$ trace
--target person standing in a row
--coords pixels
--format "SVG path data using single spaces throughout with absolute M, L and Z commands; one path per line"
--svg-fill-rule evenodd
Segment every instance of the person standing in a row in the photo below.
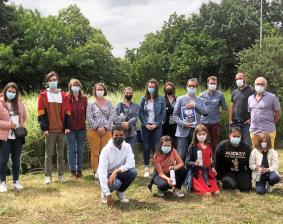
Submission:
M 56 72 L 53 71 L 46 75 L 45 80 L 49 88 L 41 92 L 38 98 L 38 120 L 40 124 L 40 127 L 45 137 L 45 179 L 44 184 L 50 184 L 52 180 L 52 160 L 53 152 L 56 148 L 57 155 L 57 159 L 58 179 L 61 183 L 67 181 L 64 177 L 64 157 L 65 135 L 70 132 L 70 120 L 71 110 L 68 98 L 66 94 L 59 89 L 58 90 L 59 77 Z
M 145 95 L 142 97 L 140 105 L 139 117 L 142 125 L 141 129 L 143 141 L 143 148 L 144 164 L 145 168 L 144 177 L 149 177 L 150 173 L 150 159 L 151 151 L 154 153 L 158 143 L 162 135 L 162 123 L 165 117 L 166 109 L 164 97 L 160 96 L 158 92 L 158 82 L 154 79 L 152 79 L 147 82 L 146 86 Z
M 232 92 L 231 99 L 229 114 L 229 122 L 230 126 L 235 127 L 237 126 L 241 129 L 243 141 L 250 146 L 252 145 L 251 142 L 250 134 L 249 130 L 251 121 L 250 117 L 250 113 L 248 110 L 248 98 L 255 93 L 255 90 L 250 86 L 247 83 L 245 74 L 241 72 L 238 72 L 235 77 L 238 88 Z
M 93 89 L 93 94 L 95 98 L 95 101 L 87 105 L 87 120 L 89 125 L 89 129 L 87 131 L 87 139 L 90 147 L 91 153 L 91 164 L 95 178 L 97 176 L 96 174 L 99 161 L 99 156 L 102 149 L 112 137 L 111 131 L 115 113 L 114 108 L 112 104 L 109 100 L 105 99 L 107 92 L 106 86 L 102 83 L 97 83 Z
M 82 89 L 82 85 L 80 81 L 76 79 L 71 79 L 68 89 L 68 100 L 71 107 L 70 128 L 70 132 L 66 134 L 67 145 L 68 149 L 68 160 L 69 166 L 71 170 L 71 175 L 75 177 L 82 177 L 83 150 L 85 142 L 86 134 L 86 127 L 85 123 L 86 119 L 87 97 L 83 93 Z
M 114 123 L 117 123 L 121 125 L 121 126 L 125 131 L 125 142 L 130 144 L 134 154 L 135 154 L 135 150 L 137 141 L 137 131 L 136 124 L 138 120 L 139 114 L 139 105 L 133 102 L 132 100 L 134 92 L 133 88 L 131 87 L 126 87 L 124 91 L 124 101 L 119 103 L 116 107 L 115 111 L 116 117 Z
M 164 97 L 166 105 L 166 114 L 164 122 L 162 126 L 162 136 L 164 136 L 169 135 L 172 139 L 174 148 L 176 148 L 177 144 L 176 136 L 175 135 L 177 126 L 173 118 L 173 114 L 174 108 L 176 104 L 175 87 L 173 83 L 171 82 L 166 82 L 164 86 Z
M 24 127 L 26 119 L 26 112 L 25 108 L 23 104 L 19 98 L 19 91 L 17 85 L 12 82 L 5 86 L 3 91 L 3 95 L 0 99 L 0 163 L 0 193 L 7 192 L 6 176 L 7 174 L 7 165 L 11 154 L 12 165 L 13 181 L 13 189 L 18 190 L 24 189 L 22 185 L 19 181 L 20 167 L 20 158 L 24 142 L 24 138 L 15 135 L 15 129 L 20 127 Z
M 221 92 L 216 90 L 217 88 L 217 77 L 215 76 L 212 76 L 208 77 L 207 82 L 208 90 L 200 94 L 200 96 L 204 101 L 207 107 L 208 112 L 207 116 L 201 116 L 201 123 L 205 125 L 207 128 L 210 138 L 212 154 L 212 159 L 214 160 L 216 148 L 219 142 L 220 134 L 220 106 L 222 110 L 222 111 L 226 112 L 227 110 L 227 105 L 224 96 L 225 95 Z
M 187 81 L 187 94 L 179 97 L 177 99 L 173 114 L 176 125 L 177 123 L 176 137 L 178 137 L 178 144 L 177 149 L 179 154 L 184 162 L 186 158 L 186 152 L 192 140 L 193 132 L 194 134 L 194 129 L 200 122 L 201 115 L 207 115 L 207 108 L 204 102 L 200 97 L 196 96 L 197 86 L 198 88 L 198 82 L 196 78 L 192 78 Z

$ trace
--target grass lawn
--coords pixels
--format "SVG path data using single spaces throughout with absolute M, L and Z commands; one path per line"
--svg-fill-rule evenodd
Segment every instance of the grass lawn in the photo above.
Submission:
M 21 180 L 25 187 L 24 191 L 18 192 L 10 190 L 4 194 L 0 194 L 0 223 L 70 223 L 153 223 L 157 224 L 162 223 L 260 223 L 264 222 L 273 223 L 283 223 L 283 184 L 277 185 L 272 194 L 268 194 L 264 196 L 257 196 L 254 191 L 250 193 L 230 192 L 222 192 L 221 196 L 209 198 L 201 197 L 192 194 L 188 194 L 185 198 L 176 200 L 169 194 L 164 198 L 160 198 L 153 196 L 147 188 L 147 179 L 142 177 L 142 164 L 138 163 L 139 175 L 137 179 L 127 192 L 131 202 L 126 205 L 122 205 L 117 202 L 113 209 L 108 209 L 107 206 L 100 204 L 100 196 L 99 185 L 91 179 L 91 170 L 84 170 L 84 178 L 78 180 L 70 178 L 69 173 L 65 176 L 70 180 L 66 183 L 59 183 L 55 181 L 48 187 L 43 185 L 44 177 L 42 173 L 38 174 L 29 174 L 21 176 Z M 280 152 L 281 162 L 281 171 L 283 171 L 283 151 Z M 11 189 L 11 180 L 9 176 L 8 181 L 9 186 Z M 56 177 L 54 173 L 54 181 Z

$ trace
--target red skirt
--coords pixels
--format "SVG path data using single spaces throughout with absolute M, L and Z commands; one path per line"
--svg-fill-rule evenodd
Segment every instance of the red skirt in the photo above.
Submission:
M 193 192 L 200 195 L 208 193 L 213 193 L 219 191 L 219 189 L 215 177 L 214 179 L 208 178 L 208 183 L 209 181 L 210 186 L 207 185 L 204 179 L 202 174 L 202 170 L 199 170 L 198 177 L 199 178 L 192 177 L 192 186 Z

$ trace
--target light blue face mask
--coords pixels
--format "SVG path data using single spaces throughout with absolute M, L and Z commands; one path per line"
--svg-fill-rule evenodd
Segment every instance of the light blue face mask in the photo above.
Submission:
M 51 81 L 53 82 L 48 82 L 48 85 L 50 89 L 57 89 L 58 83 L 57 81 Z
M 6 96 L 8 100 L 12 100 L 16 97 L 16 93 L 11 92 L 7 91 L 6 94 Z
M 241 138 L 239 137 L 230 137 L 230 141 L 232 145 L 239 145 L 239 144 L 241 140 Z
M 71 89 L 73 93 L 79 93 L 80 89 L 80 86 L 72 86 Z
M 168 154 L 171 150 L 171 146 L 162 146 L 161 149 L 162 152 L 166 154 Z
M 195 95 L 196 93 L 196 88 L 193 88 L 187 87 L 187 91 L 189 95 Z
M 155 88 L 150 87 L 149 86 L 148 91 L 150 94 L 154 94 L 155 90 Z

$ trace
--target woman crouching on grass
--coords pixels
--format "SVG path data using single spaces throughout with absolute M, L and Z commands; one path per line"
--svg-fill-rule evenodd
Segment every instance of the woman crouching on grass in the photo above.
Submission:
M 179 155 L 177 151 L 173 148 L 173 144 L 171 136 L 163 136 L 160 141 L 160 145 L 159 148 L 154 156 L 154 165 L 155 169 L 154 174 L 149 184 L 150 191 L 153 183 L 157 185 L 158 189 L 157 196 L 163 197 L 165 192 L 173 187 L 173 196 L 180 198 L 186 196 L 180 191 L 183 183 L 187 174 L 187 171 L 182 160 Z
M 19 99 L 19 93 L 17 85 L 12 82 L 5 86 L 3 91 L 3 95 L 0 99 L 0 192 L 7 192 L 6 178 L 7 170 L 7 165 L 11 154 L 12 165 L 13 181 L 13 188 L 16 190 L 20 190 L 24 187 L 19 183 L 20 163 L 20 158 L 24 142 L 24 138 L 17 137 L 15 134 L 15 129 L 19 127 L 23 127 L 26 120 L 26 112 L 25 108 L 23 104 Z
M 189 169 L 188 178 L 191 178 L 191 186 L 185 188 L 190 189 L 197 194 L 201 195 L 205 195 L 218 194 L 220 193 L 216 180 L 216 171 L 213 167 L 211 161 L 211 149 L 208 143 L 208 132 L 207 128 L 203 125 L 199 123 L 196 128 L 193 136 L 192 143 L 189 147 L 188 151 L 188 155 L 186 161 L 187 168 Z
M 256 193 L 261 194 L 265 194 L 267 190 L 270 194 L 273 190 L 273 186 L 280 181 L 280 177 L 278 171 L 279 164 L 278 157 L 278 153 L 272 148 L 271 139 L 270 135 L 268 133 L 264 133 L 258 137 L 258 142 L 257 146 L 251 153 L 249 162 L 252 173 L 252 177 L 256 183 Z

